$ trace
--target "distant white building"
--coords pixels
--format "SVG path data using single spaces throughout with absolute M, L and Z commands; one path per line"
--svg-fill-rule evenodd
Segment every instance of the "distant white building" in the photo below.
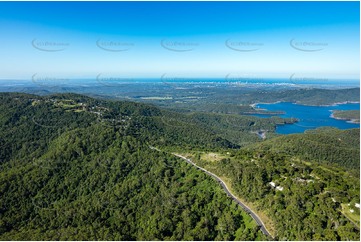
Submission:
M 277 186 L 276 189 L 280 191 L 283 191 L 284 188 L 280 186 Z
M 276 188 L 276 184 L 273 182 L 269 182 L 270 185 L 277 190 L 282 191 L 283 191 L 284 188 L 280 186 L 277 186 Z

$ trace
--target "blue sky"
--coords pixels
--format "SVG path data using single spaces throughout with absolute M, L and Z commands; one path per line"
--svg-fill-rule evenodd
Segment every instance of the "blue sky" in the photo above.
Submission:
M 353 79 L 358 78 L 360 65 L 359 46 L 359 2 L 130 2 L 52 2 L 48 3 L 44 2 L 0 2 L 0 79 L 12 78 L 30 79 L 34 74 L 76 78 L 91 78 L 99 74 L 135 77 L 159 77 L 165 73 L 170 76 L 209 77 L 223 77 L 228 74 L 237 75 L 249 75 L 263 77 L 288 77 L 294 73 L 298 76 Z

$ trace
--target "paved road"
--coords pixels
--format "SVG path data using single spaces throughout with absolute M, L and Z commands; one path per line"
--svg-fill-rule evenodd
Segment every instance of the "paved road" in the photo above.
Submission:
M 211 176 L 217 180 L 223 188 L 229 197 L 230 197 L 246 211 L 256 222 L 260 227 L 260 229 L 265 235 L 270 237 L 273 238 L 262 221 L 254 211 L 253 211 L 247 206 L 237 199 L 237 197 L 233 194 L 231 192 L 223 180 L 216 175 L 201 167 L 197 165 L 189 159 L 181 155 L 175 153 L 171 153 L 174 155 L 184 160 L 188 163 L 192 165 L 201 170 L 207 174 Z M 157 148 L 150 146 L 149 147 L 154 150 L 160 151 L 162 151 Z
M 212 173 L 205 169 L 197 165 L 189 159 L 181 155 L 173 153 L 173 155 L 183 159 L 184 160 L 188 163 L 196 167 L 204 172 L 209 175 L 215 178 L 220 184 L 223 188 L 227 194 L 229 196 L 247 212 L 256 222 L 260 227 L 261 231 L 267 236 L 268 236 L 272 237 L 262 221 L 254 211 L 253 211 L 247 206 L 237 199 L 235 195 L 231 193 L 230 189 L 227 186 L 223 180 L 213 173 Z

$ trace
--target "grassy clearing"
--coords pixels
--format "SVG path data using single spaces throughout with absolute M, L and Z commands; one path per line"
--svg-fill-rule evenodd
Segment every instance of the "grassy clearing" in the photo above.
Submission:
M 205 153 L 201 154 L 200 158 L 203 160 L 208 161 L 214 162 L 219 161 L 225 158 L 229 158 L 227 156 L 223 155 L 224 154 L 209 152 L 211 153 Z
M 355 208 L 353 213 L 351 213 L 350 209 L 352 208 L 350 207 L 346 204 L 341 204 L 342 209 L 341 212 L 346 217 L 351 221 L 359 228 L 360 228 L 360 217 L 359 210 L 356 209 Z

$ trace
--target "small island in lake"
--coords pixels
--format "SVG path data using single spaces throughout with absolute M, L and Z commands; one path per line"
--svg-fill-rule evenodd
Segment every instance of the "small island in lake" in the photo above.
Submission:
M 331 117 L 337 119 L 341 120 L 345 120 L 354 123 L 360 123 L 360 110 L 332 110 L 332 112 Z

